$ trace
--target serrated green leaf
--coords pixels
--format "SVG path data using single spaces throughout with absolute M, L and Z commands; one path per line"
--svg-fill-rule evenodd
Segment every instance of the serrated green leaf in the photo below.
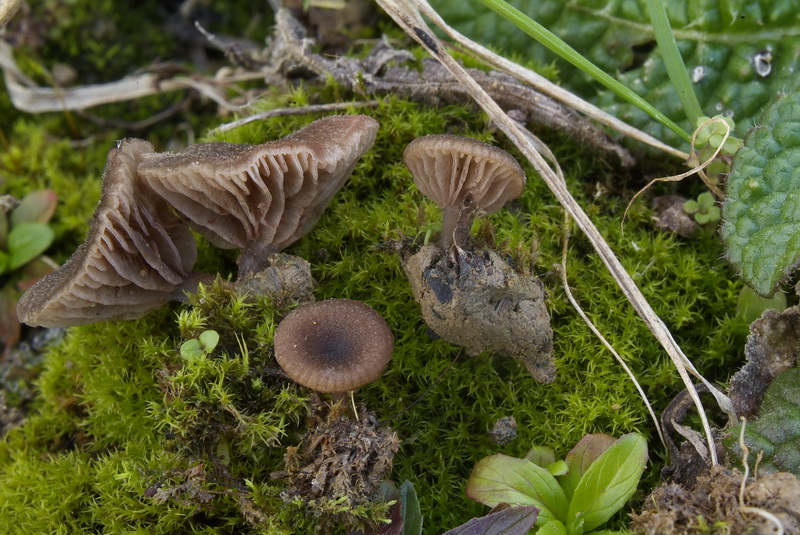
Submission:
M 756 420 L 747 422 L 745 429 L 745 443 L 750 450 L 751 464 L 757 452 L 763 452 L 763 456 L 758 466 L 759 473 L 763 474 L 780 471 L 790 472 L 800 478 L 800 368 L 793 368 L 781 373 L 771 384 L 764 397 Z M 741 460 L 742 454 L 738 444 L 741 425 L 732 427 L 725 443 L 733 459 Z
M 727 257 L 740 272 L 741 277 L 756 291 L 763 296 L 770 296 L 781 281 L 789 275 L 797 265 L 800 254 L 800 175 L 797 171 L 800 167 L 800 91 L 778 98 L 762 115 L 759 125 L 748 134 L 741 149 L 735 155 L 727 185 L 727 198 L 723 206 L 724 222 L 721 231 Z
M 613 514 L 623 507 L 635 492 L 647 460 L 647 449 L 646 440 L 640 434 L 633 433 L 624 435 L 602 453 L 589 467 L 576 487 L 569 507 L 567 528 L 576 519 L 583 521 L 583 531 L 589 532 L 609 520 Z
M 566 497 L 554 477 L 545 469 L 525 459 L 520 459 L 501 454 L 497 454 L 480 460 L 476 465 L 467 483 L 466 492 L 467 496 L 483 504 L 493 507 L 501 503 L 512 505 L 535 505 L 541 509 L 536 525 L 541 526 L 554 519 L 565 520 L 568 507 Z
M 742 137 L 762 108 L 779 92 L 796 86 L 796 60 L 800 53 L 800 26 L 797 15 L 800 11 L 800 0 L 773 0 L 719 2 L 715 0 L 666 0 L 668 16 L 703 112 L 710 117 L 723 112 L 732 115 L 737 124 L 736 135 Z M 544 0 L 540 1 L 510 0 L 510 4 L 547 28 L 608 73 L 622 73 L 618 79 L 688 131 L 693 129 L 671 84 L 657 49 L 647 50 L 654 41 L 645 0 Z M 431 0 L 434 6 L 448 23 L 475 40 L 544 64 L 554 62 L 554 56 L 519 30 L 474 0 L 465 8 L 465 0 Z M 583 74 L 564 62 L 556 61 L 564 85 L 590 99 L 612 114 L 670 144 L 682 146 L 679 137 L 634 106 L 622 102 L 611 91 L 600 89 Z
M 40 255 L 52 244 L 54 237 L 54 231 L 47 225 L 43 223 L 22 223 L 12 228 L 8 236 L 9 270 L 14 270 L 29 262 Z

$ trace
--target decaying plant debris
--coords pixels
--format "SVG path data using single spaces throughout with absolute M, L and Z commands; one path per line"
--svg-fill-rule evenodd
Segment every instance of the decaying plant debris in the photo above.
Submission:
M 686 488 L 674 483 L 660 485 L 646 500 L 641 513 L 633 515 L 632 527 L 636 532 L 649 535 L 676 534 L 731 533 L 735 534 L 752 533 L 766 534 L 774 532 L 775 524 L 768 519 L 750 511 L 743 511 L 743 505 L 768 511 L 776 516 L 783 525 L 784 533 L 798 533 L 800 529 L 800 482 L 794 475 L 786 473 L 774 473 L 755 480 L 748 481 L 740 502 L 739 494 L 743 475 L 716 465 L 711 470 L 700 476 L 694 486 Z
M 332 411 L 326 421 L 318 421 L 309 434 L 298 447 L 290 447 L 285 457 L 286 471 L 273 473 L 272 478 L 285 478 L 290 486 L 281 496 L 286 500 L 301 499 L 315 516 L 322 515 L 318 528 L 324 532 L 326 526 L 344 525 L 353 528 L 360 526 L 359 519 L 346 512 L 336 514 L 327 509 L 333 504 L 343 505 L 350 509 L 366 504 L 384 502 L 380 491 L 381 484 L 391 472 L 393 458 L 400 446 L 400 440 L 395 432 L 379 423 L 375 414 L 361 409 L 361 418 L 357 421 Z

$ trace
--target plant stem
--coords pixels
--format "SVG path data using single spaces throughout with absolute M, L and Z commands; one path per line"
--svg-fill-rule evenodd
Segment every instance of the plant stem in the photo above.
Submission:
M 588 60 L 554 34 L 532 19 L 503 0 L 479 0 L 485 5 L 514 24 L 523 31 L 544 46 L 592 77 L 600 83 L 628 102 L 636 106 L 674 132 L 687 142 L 691 139 L 687 132 L 640 96 L 603 71 Z
M 659 50 L 672 84 L 678 95 L 688 119 L 693 126 L 696 122 L 697 118 L 702 117 L 703 113 L 694 90 L 671 28 L 664 3 L 660 0 L 647 0 L 649 15 Z

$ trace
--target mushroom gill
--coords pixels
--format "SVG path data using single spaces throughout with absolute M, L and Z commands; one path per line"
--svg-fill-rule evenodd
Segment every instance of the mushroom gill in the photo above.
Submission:
M 240 278 L 266 268 L 268 254 L 282 250 L 308 232 L 321 216 L 333 196 L 343 185 L 358 160 L 373 144 L 379 124 L 372 118 L 362 115 L 325 117 L 282 139 L 254 146 L 220 142 L 197 145 L 175 154 L 146 154 L 137 170 L 150 187 L 166 200 L 202 234 L 220 248 L 242 248 L 239 264 Z
M 61 327 L 85 324 L 103 320 L 133 319 L 159 307 L 180 293 L 192 270 L 196 257 L 195 241 L 188 227 L 176 217 L 165 202 L 144 186 L 136 173 L 136 169 L 144 154 L 152 152 L 152 144 L 138 139 L 125 139 L 110 151 L 103 177 L 101 200 L 94 214 L 87 239 L 60 269 L 44 277 L 26 292 L 19 301 L 17 310 L 20 321 L 32 326 Z
M 519 196 L 524 191 L 526 178 L 523 170 L 515 158 L 502 149 L 471 138 L 446 134 L 425 136 L 414 140 L 405 149 L 403 158 L 421 192 L 439 205 L 443 212 L 441 246 L 445 250 L 454 243 L 461 246 L 458 242 L 466 236 L 455 236 L 467 232 L 473 220 L 467 202 L 487 215 L 497 211 L 507 202 Z M 466 221 L 460 222 L 463 213 Z

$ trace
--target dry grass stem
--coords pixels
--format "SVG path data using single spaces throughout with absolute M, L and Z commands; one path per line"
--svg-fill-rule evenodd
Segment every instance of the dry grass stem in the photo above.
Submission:
M 672 359 L 698 410 L 714 464 L 718 463 L 715 444 L 702 403 L 690 377 L 691 372 L 708 386 L 720 405 L 730 416 L 735 414 L 729 399 L 700 375 L 675 341 L 670 332 L 646 300 L 632 279 L 586 214 L 568 191 L 563 183 L 535 149 L 518 124 L 511 120 L 505 113 L 451 56 L 445 52 L 444 44 L 433 33 L 422 18 L 420 11 L 443 25 L 444 23 L 424 0 L 410 0 L 401 2 L 396 0 L 377 0 L 383 9 L 411 36 L 424 47 L 452 73 L 490 117 L 526 157 L 543 179 L 562 205 L 589 239 L 627 298 Z

